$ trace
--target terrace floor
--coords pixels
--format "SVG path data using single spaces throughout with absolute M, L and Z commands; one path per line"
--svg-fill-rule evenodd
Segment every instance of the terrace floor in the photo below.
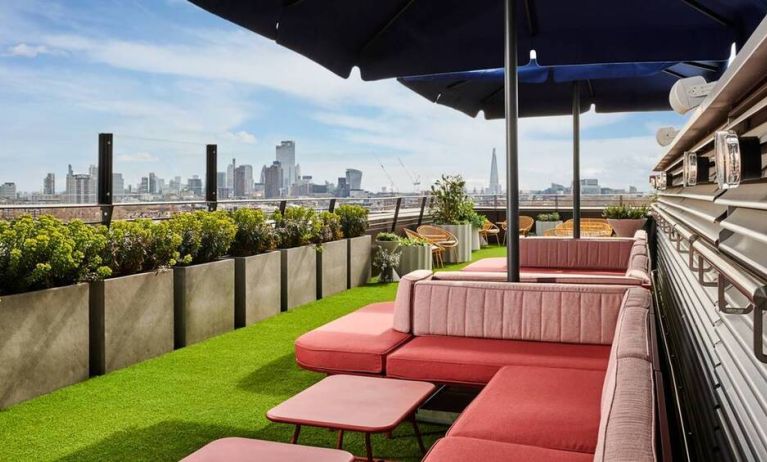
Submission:
M 176 461 L 212 440 L 228 436 L 236 436 L 288 442 L 293 427 L 269 422 L 264 416 L 267 410 L 322 378 L 321 374 L 300 370 L 294 362 L 293 342 L 300 335 L 369 303 L 394 299 L 397 284 L 370 284 L 323 299 L 253 325 L 124 369 L 37 398 L 0 412 L 0 461 Z M 381 435 L 374 435 L 373 444 L 378 457 L 401 460 L 421 460 L 421 455 L 409 425 L 401 425 L 390 441 Z M 301 443 L 334 448 L 336 434 L 327 430 L 307 428 L 301 432 Z M 346 439 L 346 449 L 356 454 L 364 454 L 362 435 L 350 433 Z M 445 431 L 444 427 L 422 425 L 426 444 L 431 445 Z M 474 259 L 505 255 L 505 247 L 490 246 L 473 253 Z M 457 269 L 465 265 L 451 265 L 444 269 Z

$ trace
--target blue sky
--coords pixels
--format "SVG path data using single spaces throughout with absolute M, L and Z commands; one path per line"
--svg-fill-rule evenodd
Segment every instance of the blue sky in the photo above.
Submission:
M 297 54 L 201 10 L 184 0 L 69 0 L 65 1 L 7 0 L 0 2 L 0 153 L 0 182 L 15 181 L 22 191 L 39 191 L 46 172 L 56 172 L 59 190 L 69 162 L 79 173 L 96 161 L 98 132 L 115 133 L 115 170 L 123 173 L 130 184 L 152 171 L 165 178 L 203 174 L 205 143 L 218 143 L 220 170 L 231 156 L 257 170 L 274 159 L 274 145 L 283 139 L 295 139 L 302 173 L 333 182 L 347 168 L 363 169 L 363 188 L 376 191 L 390 184 L 378 163 L 383 163 L 401 191 L 411 190 L 410 181 L 398 158 L 427 185 L 442 173 L 461 173 L 471 188 L 487 186 L 492 148 L 497 148 L 501 160 L 504 147 L 503 122 L 471 118 L 418 97 L 394 81 L 362 82 L 356 74 L 346 81 Z M 646 190 L 647 174 L 662 151 L 653 138 L 657 127 L 683 124 L 684 118 L 672 113 L 618 114 L 597 115 L 589 113 L 582 118 L 582 176 L 600 178 L 607 186 L 624 187 L 630 184 Z M 544 188 L 551 182 L 568 183 L 570 171 L 571 119 L 562 117 L 521 120 L 521 188 Z

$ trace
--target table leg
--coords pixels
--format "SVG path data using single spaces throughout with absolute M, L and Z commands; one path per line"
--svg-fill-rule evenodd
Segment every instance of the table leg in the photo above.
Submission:
M 424 455 L 426 453 L 426 449 L 424 444 L 423 441 L 421 433 L 416 420 L 415 416 L 414 414 L 411 420 L 416 438 L 420 449 Z
M 301 429 L 301 425 L 296 425 L 291 439 L 291 444 L 297 444 Z
M 336 449 L 341 449 L 343 448 L 344 430 L 338 430 L 337 443 Z
M 374 461 L 373 457 L 371 439 L 371 434 L 369 433 L 365 433 L 365 441 L 367 460 L 368 462 L 372 462 Z

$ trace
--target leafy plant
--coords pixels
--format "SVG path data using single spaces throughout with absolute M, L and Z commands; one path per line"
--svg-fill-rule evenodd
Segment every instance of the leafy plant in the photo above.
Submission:
M 427 240 L 420 238 L 399 238 L 399 243 L 400 247 L 426 246 L 430 246 L 430 244 Z
M 465 210 L 462 219 L 471 224 L 474 229 L 481 229 L 486 221 L 486 216 L 480 214 L 473 210 L 473 204 L 472 207 Z
M 473 204 L 465 192 L 465 182 L 460 175 L 452 176 L 443 175 L 431 188 L 432 200 L 430 204 L 430 213 L 435 224 L 445 224 L 449 225 L 460 224 L 466 222 L 469 213 L 473 211 Z
M 393 282 L 393 270 L 398 267 L 400 262 L 400 253 L 395 251 L 388 251 L 379 246 L 373 261 L 374 268 L 380 271 L 379 282 L 386 283 Z
M 362 206 L 350 204 L 345 204 L 336 208 L 334 213 L 339 216 L 342 230 L 344 237 L 349 238 L 359 237 L 366 233 L 368 226 L 368 210 Z
M 275 249 L 277 245 L 278 236 L 276 231 L 272 225 L 268 222 L 266 214 L 262 211 L 257 209 L 242 208 L 231 212 L 231 217 L 235 224 L 237 229 L 234 240 L 230 249 L 230 253 L 235 256 L 248 256 L 263 253 Z
M 560 216 L 558 212 L 551 212 L 553 213 L 548 213 L 538 214 L 536 218 L 537 221 L 548 222 L 560 221 L 561 220 Z
M 107 232 L 107 243 L 104 254 L 104 263 L 112 270 L 112 276 L 122 276 L 154 270 L 175 265 L 179 257 L 178 249 L 181 243 L 181 236 L 166 222 L 156 223 L 148 219 L 141 219 L 130 222 L 126 221 L 117 221 L 113 222 Z
M 185 265 L 210 262 L 226 255 L 237 233 L 237 228 L 233 219 L 224 211 L 209 212 L 199 211 L 190 213 L 184 213 L 176 215 L 169 220 L 171 229 L 181 236 L 181 244 L 179 248 L 180 259 L 176 264 Z
M 324 211 L 319 214 L 318 218 L 320 225 L 319 242 L 328 242 L 338 240 L 343 238 L 343 235 L 341 221 L 339 216 L 330 212 Z
M 389 242 L 393 242 L 398 241 L 401 239 L 400 238 L 397 234 L 389 232 L 381 232 L 376 235 L 375 239 L 376 241 Z
M 638 219 L 645 218 L 649 210 L 647 206 L 617 205 L 609 206 L 604 209 L 602 213 L 603 217 L 611 219 Z
M 315 211 L 311 208 L 300 206 L 296 206 L 286 209 L 284 215 L 278 211 L 274 212 L 272 217 L 275 222 L 278 239 L 278 248 L 288 248 L 297 247 L 319 242 L 322 229 L 322 225 Z
M 67 223 L 50 216 L 35 217 L 23 216 L 13 221 L 0 221 L 0 294 L 13 294 L 73 284 L 79 282 L 103 279 L 111 274 L 110 269 L 102 264 L 102 254 L 107 244 L 106 229 L 102 226 L 90 226 L 78 220 Z

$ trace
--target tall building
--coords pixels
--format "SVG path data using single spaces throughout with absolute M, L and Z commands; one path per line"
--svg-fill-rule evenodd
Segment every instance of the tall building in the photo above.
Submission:
M 501 194 L 501 186 L 499 182 L 498 170 L 496 152 L 495 148 L 493 148 L 492 154 L 490 174 L 490 179 L 488 191 L 489 194 L 497 195 Z
M 361 190 L 362 171 L 355 169 L 346 169 L 346 183 L 350 191 L 351 190 Z
M 7 199 L 11 199 L 11 200 L 16 198 L 16 184 L 12 182 L 7 182 L 0 185 L 0 198 Z
M 55 187 L 55 173 L 48 173 L 44 180 L 43 195 L 55 195 L 56 192 Z
M 601 194 L 601 188 L 598 179 L 580 179 L 581 189 L 581 195 L 597 195 Z
M 225 199 L 229 198 L 231 190 L 226 185 L 227 180 L 227 176 L 226 172 L 217 172 L 217 195 L 218 199 Z
M 148 179 L 148 192 L 151 194 L 158 194 L 159 192 L 158 183 L 158 179 L 155 173 L 150 171 Z
M 282 141 L 280 145 L 276 146 L 276 161 L 279 162 L 283 172 L 282 187 L 285 191 L 289 191 L 291 186 L 296 180 L 295 144 L 294 141 L 286 140 L 287 141 Z
M 150 192 L 149 179 L 148 177 L 141 177 L 141 179 L 138 190 L 140 194 L 146 194 Z
M 283 189 L 284 172 L 279 161 L 274 161 L 272 165 L 264 169 L 264 198 L 276 198 L 281 196 L 281 192 Z
M 196 196 L 203 196 L 203 186 L 202 179 L 197 175 L 193 175 L 192 178 L 188 178 L 187 187 L 192 194 Z
M 68 170 L 66 179 L 65 200 L 70 203 L 96 203 L 97 172 L 97 168 L 91 165 L 89 170 L 91 174 L 75 174 L 70 163 Z
M 226 188 L 231 192 L 234 188 L 234 177 L 235 173 L 234 173 L 236 166 L 236 159 L 233 158 L 231 163 L 227 167 L 225 183 Z M 223 184 L 220 182 L 219 186 Z
M 88 202 L 97 202 L 98 174 L 98 166 L 91 164 L 89 167 L 89 174 L 88 172 L 89 180 L 89 187 L 88 185 L 89 193 Z
M 348 185 L 346 177 L 338 177 L 338 180 L 336 190 L 336 195 L 339 197 L 349 197 L 350 193 L 349 185 Z
M 125 187 L 123 175 L 120 173 L 112 173 L 113 200 L 120 200 L 125 194 Z
M 251 195 L 253 191 L 253 185 L 254 181 L 253 176 L 253 169 L 251 165 L 244 164 L 237 167 L 234 171 L 234 193 L 235 197 L 246 197 Z

